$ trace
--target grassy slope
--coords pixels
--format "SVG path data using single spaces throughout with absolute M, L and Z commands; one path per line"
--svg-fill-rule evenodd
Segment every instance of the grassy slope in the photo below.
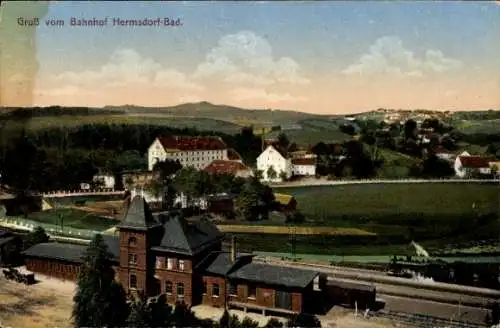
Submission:
M 330 222 L 338 220 L 344 215 L 353 215 L 371 217 L 383 223 L 384 216 L 397 214 L 403 217 L 417 213 L 427 215 L 440 215 L 471 214 L 483 211 L 499 211 L 498 185 L 480 184 L 456 184 L 445 183 L 441 184 L 382 184 L 331 186 L 295 188 L 283 188 L 279 191 L 295 196 L 303 213 L 313 220 L 324 222 Z M 475 208 L 471 207 L 475 203 Z
M 48 224 L 57 224 L 61 214 L 63 218 L 64 226 L 79 229 L 87 229 L 101 231 L 109 228 L 116 224 L 116 220 L 104 218 L 91 214 L 87 212 L 74 209 L 56 209 L 58 210 L 32 213 L 28 215 L 28 219 Z

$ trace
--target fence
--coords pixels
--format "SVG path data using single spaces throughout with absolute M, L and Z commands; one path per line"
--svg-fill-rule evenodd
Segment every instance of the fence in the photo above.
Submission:
M 345 179 L 323 180 L 316 179 L 312 179 L 284 182 L 271 184 L 272 187 L 308 186 L 334 185 L 353 184 L 376 184 L 419 183 L 425 184 L 426 183 L 495 183 L 500 184 L 500 179 L 455 179 L 451 178 L 435 179 L 410 179 L 406 178 L 396 179 Z
M 0 219 L 0 224 L 6 225 L 25 230 L 30 231 L 39 226 L 41 226 L 47 233 L 51 235 L 55 235 L 71 237 L 81 239 L 91 239 L 97 234 L 103 232 L 93 230 L 79 229 L 67 227 L 62 227 L 57 225 L 35 221 L 27 219 L 16 217 L 9 218 L 5 217 Z
M 43 197 L 60 197 L 81 196 L 104 195 L 117 195 L 122 194 L 126 191 L 123 190 L 107 189 L 81 190 L 76 189 L 74 190 L 64 190 L 41 193 Z

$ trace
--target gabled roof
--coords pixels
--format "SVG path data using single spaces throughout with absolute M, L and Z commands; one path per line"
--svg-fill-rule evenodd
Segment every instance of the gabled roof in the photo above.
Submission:
M 223 140 L 219 137 L 209 136 L 211 137 L 203 137 L 181 136 L 162 136 L 157 138 L 164 148 L 170 150 L 188 151 L 203 150 L 222 150 L 227 149 L 227 146 Z
M 144 231 L 154 227 L 162 225 L 156 221 L 153 217 L 150 209 L 147 203 L 143 197 L 137 194 L 132 200 L 124 218 L 121 223 L 116 226 L 119 228 L 123 228 Z
M 270 149 L 271 149 L 277 152 L 285 159 L 287 159 L 286 153 L 279 147 L 273 145 L 269 145 L 264 151 L 263 153 L 269 150 Z M 261 154 L 262 156 L 262 153 Z
M 240 261 L 245 258 L 249 260 L 254 256 L 253 254 L 241 253 L 235 254 L 236 259 L 235 263 L 231 261 L 231 256 L 230 252 L 212 252 L 198 265 L 196 269 L 204 272 L 208 274 L 212 274 L 220 276 L 224 276 L 230 273 L 232 269 L 237 268 Z
M 474 168 L 488 168 L 489 166 L 489 159 L 480 157 L 478 156 L 459 156 L 460 162 L 461 162 L 463 167 Z
M 173 252 L 186 255 L 194 255 L 202 251 L 223 237 L 223 235 L 214 224 L 204 217 L 195 222 L 191 222 L 179 217 L 174 218 L 167 218 L 163 225 L 164 233 L 159 245 L 153 247 L 154 250 Z
M 240 171 L 245 171 L 250 169 L 244 164 L 240 162 L 235 161 L 223 160 L 213 160 L 208 166 L 204 168 L 204 171 L 213 174 L 236 174 Z
M 83 263 L 83 256 L 87 248 L 87 245 L 80 245 L 64 243 L 49 242 L 34 245 L 22 253 L 26 256 L 60 260 L 76 263 Z M 114 236 L 108 236 L 102 235 L 103 239 L 112 255 L 112 260 L 118 263 L 120 254 L 119 243 L 119 238 Z
M 305 269 L 301 269 L 289 267 L 284 267 L 260 263 L 249 263 L 229 274 L 229 278 L 238 279 L 272 285 L 279 285 L 289 287 L 303 288 L 310 284 L 320 273 L 319 272 Z

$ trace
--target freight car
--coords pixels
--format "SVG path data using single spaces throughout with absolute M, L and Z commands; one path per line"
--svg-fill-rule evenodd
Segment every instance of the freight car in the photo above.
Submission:
M 327 281 L 327 290 L 328 296 L 334 304 L 352 307 L 353 308 L 357 306 L 360 309 L 374 308 L 376 301 L 376 290 L 375 286 L 342 280 L 340 279 L 333 279 Z

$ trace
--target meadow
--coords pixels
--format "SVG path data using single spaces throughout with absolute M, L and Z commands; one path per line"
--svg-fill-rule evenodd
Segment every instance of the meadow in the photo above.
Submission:
M 439 184 L 379 184 L 280 188 L 280 192 L 293 195 L 298 203 L 298 208 L 305 216 L 307 221 L 301 225 L 306 227 L 333 227 L 339 231 L 350 231 L 354 233 L 309 235 L 295 228 L 295 245 L 297 253 L 360 255 L 368 255 L 415 254 L 410 241 L 415 240 L 432 252 L 437 252 L 447 246 L 460 243 L 490 239 L 497 239 L 500 232 L 500 196 L 498 184 L 445 183 Z M 230 232 L 237 237 L 239 246 L 246 249 L 274 252 L 291 252 L 291 230 L 286 226 L 280 234 L 268 227 L 268 233 L 263 234 L 257 229 L 250 231 L 254 227 L 250 226 L 247 231 L 236 229 Z M 353 232 L 363 231 L 362 235 Z
M 51 225 L 60 225 L 60 218 L 62 218 L 64 228 L 65 227 L 79 229 L 100 231 L 108 229 L 117 224 L 117 221 L 99 216 L 85 211 L 69 208 L 57 208 L 59 209 L 32 213 L 28 214 L 27 219 Z

